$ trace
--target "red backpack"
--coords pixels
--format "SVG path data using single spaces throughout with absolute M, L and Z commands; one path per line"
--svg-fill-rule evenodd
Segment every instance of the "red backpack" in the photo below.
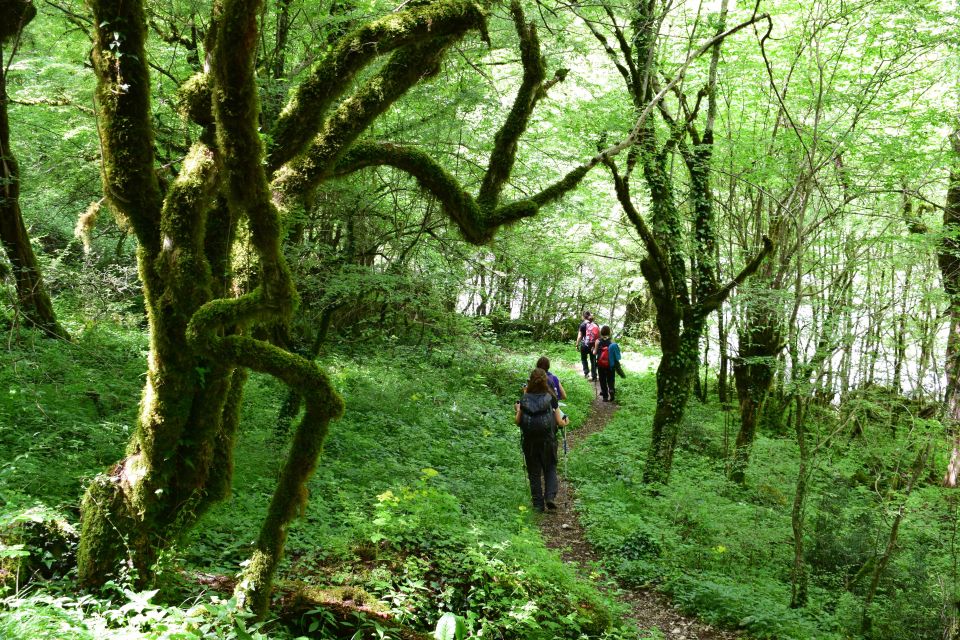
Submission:
M 586 326 L 583 342 L 585 347 L 592 348 L 593 344 L 597 339 L 599 335 L 599 327 L 595 323 L 591 322 Z
M 609 368 L 610 364 L 609 357 L 609 345 L 604 345 L 600 347 L 600 352 L 597 361 L 597 366 L 605 368 Z

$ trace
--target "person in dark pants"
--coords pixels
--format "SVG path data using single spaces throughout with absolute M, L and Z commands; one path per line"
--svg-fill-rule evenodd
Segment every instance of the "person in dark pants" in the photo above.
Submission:
M 555 498 L 558 489 L 557 468 L 557 450 L 556 427 L 568 424 L 569 420 L 559 409 L 557 398 L 551 388 L 545 370 L 536 367 L 531 373 L 522 397 L 515 405 L 515 423 L 521 427 L 521 446 L 525 461 L 533 506 L 536 511 L 543 512 L 545 508 L 552 510 L 556 508 Z
M 618 344 L 612 341 L 612 335 L 611 328 L 605 324 L 600 330 L 599 339 L 594 346 L 594 354 L 596 358 L 599 377 L 601 398 L 605 401 L 614 401 L 616 372 L 617 365 L 621 359 L 621 352 Z
M 583 315 L 583 321 L 580 325 L 576 341 L 576 345 L 580 352 L 582 365 L 585 378 L 591 378 L 596 382 L 598 375 L 597 370 L 596 357 L 593 348 L 598 336 L 599 331 L 597 326 L 593 321 L 593 317 L 590 311 L 585 311 Z

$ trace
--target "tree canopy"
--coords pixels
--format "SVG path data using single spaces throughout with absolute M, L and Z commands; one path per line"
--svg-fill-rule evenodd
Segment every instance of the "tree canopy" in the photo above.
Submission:
M 352 405 L 341 375 L 364 358 L 405 350 L 411 360 L 454 362 L 459 347 L 574 341 L 582 312 L 593 311 L 631 351 L 657 352 L 649 405 L 621 408 L 646 429 L 634 448 L 638 496 L 666 496 L 677 490 L 677 457 L 710 450 L 731 492 L 760 491 L 768 438 L 790 445 L 790 494 L 773 499 L 789 522 L 790 557 L 782 562 L 793 610 L 821 601 L 822 539 L 825 469 L 859 445 L 866 452 L 855 471 L 838 466 L 830 476 L 862 489 L 864 473 L 875 478 L 871 518 L 886 518 L 887 527 L 872 529 L 875 551 L 845 567 L 834 609 L 858 609 L 858 623 L 843 632 L 876 638 L 886 622 L 877 607 L 899 589 L 928 597 L 933 587 L 894 582 L 901 525 L 918 493 L 950 497 L 960 475 L 960 226 L 957 6 L 932 0 L 814 0 L 581 2 L 433 0 L 399 3 L 347 0 L 167 0 L 0 0 L 0 234 L 9 352 L 29 335 L 75 347 L 105 326 L 145 336 L 131 356 L 143 366 L 142 389 L 126 399 L 128 442 L 87 472 L 79 508 L 78 585 L 96 591 L 123 579 L 140 591 L 158 584 L 164 560 L 235 492 L 247 414 L 265 388 L 276 403 L 268 432 L 279 461 L 256 538 L 232 588 L 240 607 L 266 617 L 291 528 L 311 504 L 310 488 L 325 446 Z M 955 561 L 940 617 L 942 637 L 957 637 L 960 612 Z M 725 417 L 721 446 L 700 437 L 695 416 L 713 401 Z M 79 393 L 105 415 L 111 385 L 93 381 Z M 479 374 L 461 380 L 500 395 L 508 392 Z

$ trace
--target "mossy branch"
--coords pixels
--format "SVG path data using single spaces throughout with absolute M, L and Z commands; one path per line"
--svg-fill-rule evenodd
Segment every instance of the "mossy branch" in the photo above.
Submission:
M 229 377 L 229 388 L 221 410 L 219 429 L 215 437 L 213 455 L 214 461 L 207 484 L 207 500 L 214 501 L 226 499 L 231 492 L 234 463 L 233 457 L 236 433 L 239 427 L 243 393 L 248 374 L 246 369 L 238 366 Z
M 581 165 L 570 171 L 561 179 L 529 198 L 529 199 L 540 207 L 550 204 L 558 200 L 579 185 L 594 165 L 586 165 Z
M 331 421 L 342 415 L 344 404 L 327 377 L 315 363 L 263 341 L 240 335 L 218 336 L 222 329 L 241 318 L 255 318 L 264 311 L 264 288 L 258 288 L 255 292 L 234 300 L 214 300 L 195 313 L 188 329 L 188 339 L 193 347 L 213 359 L 269 374 L 281 380 L 304 397 L 305 413 L 297 428 L 250 561 L 237 588 L 237 594 L 242 606 L 248 606 L 259 615 L 265 614 L 268 608 L 273 576 L 282 557 L 288 525 L 305 507 L 307 497 L 306 484 L 315 469 L 320 451 Z M 229 477 L 219 479 L 217 486 L 222 492 L 227 490 Z M 224 407 L 224 413 L 236 411 L 231 403 Z
M 216 299 L 195 311 L 185 332 L 189 345 L 199 353 L 224 366 L 239 366 L 273 375 L 304 396 L 307 406 L 260 532 L 254 555 L 237 590 L 239 598 L 261 616 L 268 608 L 273 575 L 282 556 L 287 527 L 305 503 L 305 484 L 313 471 L 330 420 L 342 414 L 343 404 L 324 373 L 313 363 L 266 342 L 231 332 L 258 323 L 285 321 L 295 306 L 296 294 L 280 246 L 280 227 L 277 211 L 273 205 L 261 159 L 263 154 L 257 130 L 258 102 L 253 63 L 262 0 L 224 0 L 213 53 L 214 110 L 218 145 L 225 173 L 227 198 L 233 207 L 247 214 L 252 244 L 261 263 L 260 285 L 252 292 L 236 299 Z M 229 405 L 223 411 L 235 411 Z
M 368 23 L 339 39 L 330 53 L 312 69 L 310 76 L 300 84 L 280 116 L 272 134 L 273 142 L 269 150 L 268 167 L 271 172 L 304 150 L 323 124 L 323 118 L 335 100 L 346 91 L 356 74 L 378 57 L 395 50 L 428 39 L 450 36 L 459 36 L 470 30 L 479 29 L 486 40 L 486 19 L 481 8 L 476 3 L 460 0 L 442 0 L 388 15 Z
M 337 109 L 325 122 L 322 129 L 305 153 L 279 170 L 273 182 L 273 188 L 284 201 L 305 194 L 330 175 L 338 159 L 376 119 L 418 82 L 437 73 L 442 58 L 448 48 L 456 41 L 456 37 L 441 37 L 405 47 L 395 52 L 387 64 L 351 96 L 343 101 Z
M 701 315 L 706 315 L 715 310 L 722 304 L 733 290 L 740 285 L 757 270 L 764 260 L 774 250 L 774 244 L 769 237 L 763 236 L 763 247 L 759 253 L 744 267 L 744 269 L 722 287 L 704 299 L 700 303 Z
M 528 126 L 529 120 L 537 102 L 545 95 L 543 85 L 546 75 L 546 65 L 540 50 L 540 43 L 533 23 L 527 24 L 519 0 L 512 0 L 510 8 L 515 28 L 519 38 L 521 59 L 523 67 L 523 79 L 508 116 L 496 134 L 490 160 L 478 193 L 477 200 L 481 207 L 492 209 L 496 206 L 505 183 L 512 171 L 516 158 L 518 141 Z
M 90 0 L 95 25 L 92 58 L 97 84 L 95 96 L 102 153 L 102 179 L 105 193 L 114 210 L 130 222 L 140 244 L 152 254 L 158 250 L 160 241 L 158 231 L 162 201 L 161 191 L 154 169 L 155 164 L 149 75 L 145 48 L 146 26 L 142 0 Z
M 662 299 L 676 302 L 676 294 L 669 262 L 659 243 L 643 218 L 636 209 L 632 202 L 627 179 L 620 175 L 615 164 L 612 159 L 606 159 L 604 163 L 610 170 L 614 181 L 616 195 L 629 220 L 637 230 L 647 250 L 650 261 L 651 275 L 648 279 L 653 287 L 657 281 L 661 283 Z
M 391 166 L 412 175 L 421 187 L 436 197 L 443 207 L 445 212 L 457 226 L 466 240 L 474 244 L 483 244 L 490 241 L 499 227 L 526 217 L 535 216 L 540 205 L 532 199 L 521 200 L 490 210 L 482 208 L 472 196 L 464 190 L 457 180 L 428 154 L 418 149 L 387 143 L 362 142 L 355 145 L 348 151 L 337 165 L 335 175 L 343 175 L 371 166 Z
M 461 187 L 458 181 L 428 154 L 418 149 L 388 143 L 360 142 L 350 148 L 336 167 L 336 175 L 344 175 L 370 166 L 391 166 L 412 176 L 420 186 L 439 200 L 447 215 L 452 219 L 466 239 L 475 244 L 485 243 L 493 236 L 484 222 L 484 215 L 474 198 Z

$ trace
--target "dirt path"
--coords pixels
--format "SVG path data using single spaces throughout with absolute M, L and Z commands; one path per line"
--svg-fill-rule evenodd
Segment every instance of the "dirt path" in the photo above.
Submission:
M 642 629 L 658 628 L 666 640 L 731 640 L 741 637 L 736 634 L 716 629 L 695 619 L 683 615 L 672 607 L 668 598 L 651 590 L 639 590 L 618 586 L 599 584 L 600 588 L 631 608 L 628 617 Z M 586 577 L 595 573 L 600 564 L 600 558 L 587 541 L 575 511 L 576 498 L 574 486 L 561 474 L 557 499 L 558 508 L 556 512 L 547 514 L 541 519 L 540 529 L 548 547 L 558 549 L 566 562 L 577 565 L 581 574 Z M 596 396 L 586 421 L 582 427 L 567 434 L 569 448 L 571 453 L 581 441 L 593 433 L 602 430 L 617 409 L 616 403 L 602 401 Z

